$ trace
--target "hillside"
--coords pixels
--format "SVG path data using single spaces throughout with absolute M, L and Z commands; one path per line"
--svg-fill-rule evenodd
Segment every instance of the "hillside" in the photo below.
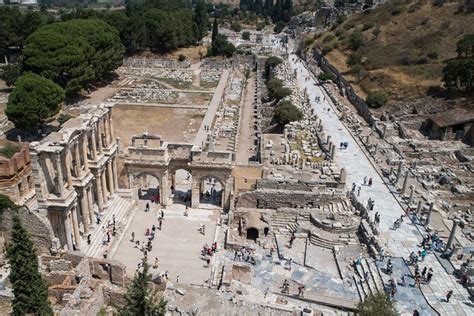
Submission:
M 341 24 L 334 27 L 329 31 L 315 35 L 315 45 L 325 53 L 328 60 L 341 71 L 354 86 L 359 95 L 363 97 L 370 91 L 377 90 L 383 90 L 389 95 L 391 100 L 405 101 L 418 99 L 426 96 L 433 87 L 439 87 L 443 85 L 441 81 L 445 60 L 456 57 L 456 43 L 466 34 L 474 34 L 474 13 L 460 12 L 460 2 L 447 3 L 440 7 L 433 6 L 432 1 L 422 0 L 393 0 L 370 11 L 363 12 L 350 16 Z M 352 66 L 347 66 L 347 61 L 351 56 Z

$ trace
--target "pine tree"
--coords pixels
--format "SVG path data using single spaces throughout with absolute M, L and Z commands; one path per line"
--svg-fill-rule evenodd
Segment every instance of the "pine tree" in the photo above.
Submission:
M 23 315 L 27 314 L 44 315 L 52 315 L 53 313 L 48 298 L 48 287 L 38 269 L 39 267 L 38 260 L 33 243 L 30 239 L 28 233 L 22 225 L 19 215 L 15 212 L 13 215 L 12 237 L 11 242 L 7 248 L 7 256 L 11 269 L 9 278 L 12 284 L 14 297 L 12 304 L 13 311 L 11 315 Z
M 121 312 L 121 315 L 128 316 L 135 316 L 135 315 L 146 316 L 153 315 L 160 316 L 165 315 L 166 307 L 166 302 L 162 297 L 157 305 L 155 300 L 156 292 L 148 287 L 148 284 L 151 280 L 151 275 L 149 272 L 149 266 L 147 262 L 143 260 L 143 267 L 142 271 L 137 271 L 131 284 L 127 290 L 126 297 L 127 304 Z
M 212 41 L 216 41 L 215 40 L 218 34 L 218 23 L 216 18 L 214 18 L 212 34 Z
M 208 16 L 207 12 L 207 8 L 206 4 L 204 0 L 198 0 L 195 7 L 194 13 L 194 17 L 195 23 L 197 27 L 197 35 L 196 33 L 197 40 L 200 40 L 206 35 L 207 31 Z

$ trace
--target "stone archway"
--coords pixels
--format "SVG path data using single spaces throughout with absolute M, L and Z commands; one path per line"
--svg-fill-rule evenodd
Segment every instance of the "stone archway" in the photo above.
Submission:
M 151 172 L 143 171 L 145 172 L 138 172 L 132 175 L 131 179 L 131 183 L 130 187 L 135 189 L 134 194 L 138 200 L 148 200 L 157 203 L 163 204 L 163 200 L 162 187 L 159 175 Z
M 169 180 L 171 195 L 172 200 L 174 204 L 182 204 L 187 206 L 191 206 L 192 187 L 193 179 L 192 173 L 188 170 L 184 168 L 176 168 L 171 170 L 169 174 Z
M 204 176 L 200 178 L 199 185 L 199 204 L 205 204 L 212 205 L 224 208 L 225 187 L 225 183 L 218 177 L 211 175 L 207 175 L 209 176 Z

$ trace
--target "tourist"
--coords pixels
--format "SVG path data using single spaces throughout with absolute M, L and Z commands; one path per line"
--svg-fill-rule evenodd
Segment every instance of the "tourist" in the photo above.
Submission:
M 110 234 L 110 232 L 107 232 L 107 243 L 109 243 L 111 239 Z
M 158 224 L 158 229 L 161 230 L 162 230 L 162 220 L 160 217 Z
M 159 261 L 158 257 L 155 257 L 155 261 L 153 265 L 153 268 L 156 269 L 157 269 L 159 265 Z
M 369 178 L 368 183 L 369 187 L 371 187 L 373 182 L 372 178 Z
M 306 286 L 302 285 L 298 287 L 298 296 L 300 297 L 304 297 L 304 293 L 305 287 Z
M 356 188 L 356 184 L 354 183 L 352 183 L 352 187 L 351 191 L 354 192 Z
M 98 213 L 96 216 L 96 223 L 98 226 L 101 222 L 100 216 Z
M 131 237 L 131 239 L 132 244 L 135 240 L 135 234 L 133 231 L 131 234 L 132 239 Z
M 367 183 L 367 181 L 368 177 L 366 176 L 365 175 L 363 182 L 364 185 L 368 184 Z
M 105 250 L 103 254 L 103 258 L 106 259 L 107 259 L 108 254 L 108 250 Z
M 152 232 L 155 232 L 156 228 L 156 227 L 153 223 L 152 228 Z
M 289 248 L 292 248 L 293 243 L 296 237 L 295 236 L 293 232 L 291 238 L 290 236 L 289 244 Z
M 180 278 L 179 274 L 177 274 L 176 279 L 176 283 L 179 283 Z
M 421 284 L 421 278 L 418 274 L 415 278 L 415 286 L 420 286 Z
M 433 275 L 433 269 L 431 268 L 429 268 L 426 279 L 426 283 L 430 283 L 431 280 Z
M 446 302 L 449 302 L 451 295 L 452 297 L 453 291 L 454 290 L 449 290 L 447 294 L 446 295 Z
M 386 273 L 388 274 L 392 274 L 393 270 L 393 266 L 390 258 L 387 263 L 386 269 Z
M 421 274 L 422 278 L 425 278 L 425 276 L 427 272 L 427 268 L 426 265 L 423 269 Z
M 415 309 L 413 312 L 413 316 L 420 316 L 420 312 L 419 314 L 418 310 Z
M 427 254 L 427 252 L 424 248 L 421 252 L 421 259 L 423 262 Z
M 91 243 L 91 234 L 88 234 L 87 239 L 87 244 L 90 245 Z
M 116 222 L 115 218 L 115 214 L 113 214 L 113 226 L 115 226 Z
M 382 261 L 384 261 L 385 253 L 384 249 L 382 247 L 379 252 L 380 261 L 384 262 Z
M 164 219 L 164 212 L 162 209 L 160 212 L 160 219 Z
M 149 210 L 149 202 L 147 202 L 146 205 L 145 212 L 148 212 Z
M 234 256 L 234 261 L 236 261 L 238 255 L 238 251 L 236 250 L 235 249 Z M 271 247 L 271 255 L 272 253 L 273 247 L 272 249 Z
M 401 282 L 402 286 L 406 286 L 406 282 L 405 275 L 404 272 L 401 277 Z
M 357 196 L 360 196 L 361 188 L 361 186 L 358 186 L 358 189 Z
M 166 270 L 164 276 L 167 281 L 169 278 L 169 272 L 167 271 Z
M 150 232 L 150 231 L 147 227 L 145 234 L 145 236 L 149 236 Z

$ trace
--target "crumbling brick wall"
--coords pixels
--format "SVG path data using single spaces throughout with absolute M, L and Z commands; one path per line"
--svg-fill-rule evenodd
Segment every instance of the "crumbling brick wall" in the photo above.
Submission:
M 36 213 L 29 211 L 24 208 L 20 208 L 18 211 L 23 225 L 29 233 L 32 240 L 34 244 L 37 249 L 38 254 L 44 254 L 48 253 L 51 247 L 53 234 L 48 226 L 40 219 Z M 12 220 L 12 210 L 5 210 L 0 220 L 0 231 L 4 236 L 7 242 L 8 242 L 11 236 Z

